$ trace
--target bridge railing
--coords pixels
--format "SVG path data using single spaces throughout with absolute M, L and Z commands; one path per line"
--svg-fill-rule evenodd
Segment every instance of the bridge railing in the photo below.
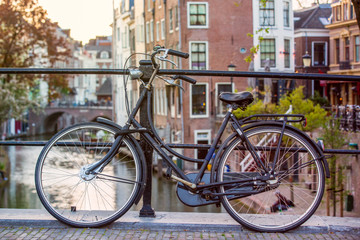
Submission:
M 269 72 L 257 72 L 235 71 L 220 71 L 198 70 L 173 70 L 165 69 L 158 72 L 159 75 L 178 75 L 199 76 L 236 77 L 259 78 L 299 79 L 302 79 L 308 81 L 317 80 L 330 81 L 347 81 L 360 82 L 360 76 L 338 75 L 303 73 L 291 73 Z M 125 69 L 52 69 L 26 68 L 0 68 L 0 74 L 71 74 L 75 75 L 80 74 L 125 75 L 129 74 L 129 71 Z M 151 174 L 148 174 L 147 179 L 148 183 L 143 196 L 143 207 L 140 212 L 140 216 L 154 216 L 155 212 L 151 207 Z M 47 142 L 19 141 L 1 141 L 0 145 L 10 145 L 33 146 L 43 146 Z M 151 149 L 143 139 L 139 141 L 143 141 L 142 145 L 146 150 L 144 151 L 147 162 L 148 173 L 152 173 L 152 151 Z M 331 154 L 343 154 L 360 155 L 360 150 L 329 149 L 325 149 L 324 152 Z M 211 145 L 179 144 L 173 144 L 170 146 L 177 148 L 208 149 Z M 146 113 L 140 115 L 140 121 L 144 127 L 146 126 L 147 116 L 146 117 L 147 111 L 142 111 Z M 144 70 L 151 74 L 153 71 L 151 64 L 150 66 L 144 66 Z

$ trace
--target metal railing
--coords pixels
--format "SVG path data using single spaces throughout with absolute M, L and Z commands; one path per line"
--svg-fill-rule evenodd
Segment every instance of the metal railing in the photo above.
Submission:
M 201 76 L 235 77 L 264 78 L 277 78 L 296 79 L 315 80 L 338 81 L 351 81 L 360 82 L 360 76 L 337 75 L 302 73 L 288 73 L 266 72 L 227 71 L 190 70 L 175 70 L 165 69 L 163 70 L 159 70 L 158 75 L 178 75 Z M 120 75 L 129 74 L 129 71 L 124 69 L 51 69 L 29 68 L 0 68 L 0 74 L 71 74 L 75 75 L 80 74 L 97 74 Z M 47 143 L 44 141 L 1 141 L 0 145 L 32 146 L 43 146 Z M 143 208 L 140 212 L 140 216 L 154 216 L 155 213 L 150 211 L 143 215 L 141 213 L 144 208 L 145 204 L 151 204 L 151 188 L 145 188 L 143 200 L 144 204 Z M 347 154 L 356 155 L 360 154 L 360 150 L 329 149 L 325 149 L 323 153 L 336 154 Z M 211 145 L 180 144 L 171 144 L 168 146 L 175 148 L 208 149 Z M 152 152 L 148 152 L 144 151 L 149 166 L 152 166 Z M 151 186 L 151 173 L 147 175 L 147 181 L 150 182 L 147 186 Z M 153 70 L 151 64 L 146 71 L 152 72 Z M 139 118 L 147 119 L 146 115 Z M 146 144 L 144 148 L 146 150 Z

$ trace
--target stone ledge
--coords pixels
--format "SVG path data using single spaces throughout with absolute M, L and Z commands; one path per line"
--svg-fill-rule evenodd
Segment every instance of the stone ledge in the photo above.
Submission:
M 131 211 L 110 225 L 104 228 L 119 229 L 138 229 L 161 230 L 186 231 L 200 231 L 204 230 L 217 232 L 222 231 L 245 231 L 249 232 L 249 230 L 243 228 L 226 213 L 204 213 L 182 212 L 156 212 L 156 218 L 139 218 L 139 212 L 135 211 Z M 58 228 L 68 228 L 68 226 L 58 221 L 43 209 L 0 209 L 0 226 L 12 226 L 16 227 L 23 226 L 27 227 Z M 360 234 L 360 218 L 356 218 L 346 217 L 342 218 L 338 217 L 324 217 L 314 216 L 297 229 L 290 231 L 290 233 L 327 233 L 338 232 L 356 234 Z

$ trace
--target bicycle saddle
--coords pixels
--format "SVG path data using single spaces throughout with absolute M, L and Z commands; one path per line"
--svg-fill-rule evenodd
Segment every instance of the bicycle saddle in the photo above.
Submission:
M 220 100 L 229 104 L 236 104 L 240 106 L 241 107 L 245 107 L 251 103 L 252 103 L 254 99 L 253 95 L 249 92 L 244 91 L 244 92 L 233 93 L 227 92 L 222 92 L 219 96 L 219 98 Z

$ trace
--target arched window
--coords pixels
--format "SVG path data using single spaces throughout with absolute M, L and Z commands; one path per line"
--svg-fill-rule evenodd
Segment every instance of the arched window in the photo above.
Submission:
M 102 59 L 106 59 L 109 58 L 109 53 L 105 51 L 101 52 L 100 58 Z

